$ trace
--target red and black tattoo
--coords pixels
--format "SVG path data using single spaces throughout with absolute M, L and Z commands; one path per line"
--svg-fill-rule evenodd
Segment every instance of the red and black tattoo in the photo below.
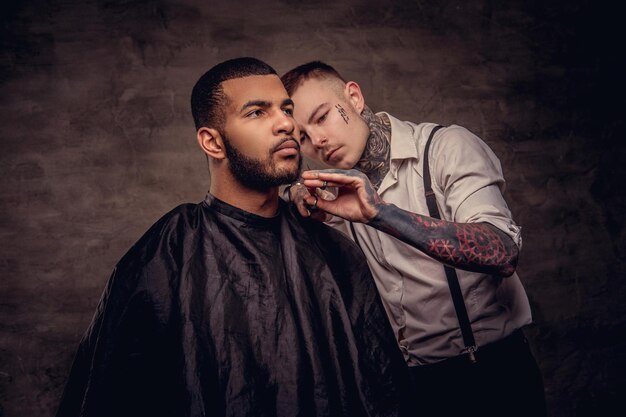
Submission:
M 506 276 L 512 275 L 516 268 L 519 251 L 516 245 L 510 237 L 491 224 L 485 223 L 457 223 L 436 219 L 402 210 L 394 205 L 382 203 L 378 207 L 378 215 L 368 224 L 422 251 L 436 260 L 456 268 L 477 272 Z M 376 199 L 372 195 L 372 201 Z

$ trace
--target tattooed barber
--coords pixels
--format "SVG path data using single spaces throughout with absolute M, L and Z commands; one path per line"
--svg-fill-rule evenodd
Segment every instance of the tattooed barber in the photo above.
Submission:
M 402 352 L 415 382 L 416 409 L 441 415 L 522 416 L 545 416 L 545 402 L 541 375 L 521 328 L 532 321 L 529 303 L 523 287 L 515 271 L 521 242 L 520 229 L 514 222 L 501 193 L 505 184 L 499 160 L 483 141 L 463 127 L 453 125 L 441 128 L 432 123 L 414 123 L 401 121 L 384 112 L 374 113 L 367 107 L 359 85 L 353 81 L 346 82 L 335 69 L 321 62 L 310 62 L 290 71 L 281 78 L 295 104 L 294 116 L 302 130 L 302 150 L 305 155 L 333 169 L 303 172 L 301 182 L 290 186 L 288 193 L 302 215 L 333 215 L 347 220 L 349 234 L 366 255 Z M 325 199 L 325 187 L 337 187 L 337 199 Z M 432 187 L 430 209 L 425 196 L 425 180 L 429 179 Z M 424 172 L 427 151 L 428 163 Z

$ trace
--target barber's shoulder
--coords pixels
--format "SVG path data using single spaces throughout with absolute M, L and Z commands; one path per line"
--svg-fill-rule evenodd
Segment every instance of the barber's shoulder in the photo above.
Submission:
M 451 126 L 446 126 L 438 131 L 431 145 L 431 155 L 437 155 L 441 153 L 449 154 L 452 152 L 461 153 L 477 151 L 483 151 L 489 149 L 488 145 L 478 136 L 466 128 L 458 125 L 449 125 Z
M 422 147 L 425 146 L 428 139 L 433 130 L 440 126 L 444 127 L 436 133 L 436 137 L 439 137 L 441 135 L 441 131 L 447 127 L 445 125 L 437 124 L 439 123 L 427 122 L 414 123 L 407 120 L 406 124 L 412 128 L 414 137 L 418 140 Z

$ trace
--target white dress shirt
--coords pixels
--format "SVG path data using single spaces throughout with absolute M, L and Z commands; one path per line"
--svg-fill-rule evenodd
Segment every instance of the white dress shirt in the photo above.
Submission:
M 434 260 L 417 249 L 367 225 L 354 223 L 356 241 L 365 253 L 399 344 L 409 366 L 433 363 L 464 353 L 464 344 L 442 264 Z M 463 127 L 453 125 L 437 131 L 430 148 L 429 161 L 433 188 L 442 219 L 462 223 L 488 222 L 509 235 L 521 249 L 520 228 L 512 221 L 510 212 L 502 196 L 505 183 L 499 160 L 483 141 Z M 527 297 L 517 274 L 507 278 L 456 270 L 478 348 L 507 336 L 516 329 L 531 322 L 531 313 Z M 403 122 L 385 113 L 378 113 L 391 121 L 391 166 L 378 191 L 383 200 L 411 212 L 428 215 L 422 173 L 424 147 L 434 124 Z

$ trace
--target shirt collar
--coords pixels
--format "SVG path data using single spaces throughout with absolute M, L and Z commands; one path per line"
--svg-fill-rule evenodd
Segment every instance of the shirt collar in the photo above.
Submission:
M 390 151 L 391 169 L 400 162 L 405 159 L 414 158 L 419 159 L 419 155 L 417 155 L 416 145 L 413 128 L 408 124 L 401 121 L 385 112 L 380 112 L 376 115 L 385 115 L 390 120 L 391 126 L 391 147 Z
M 389 119 L 391 125 L 390 156 L 390 166 L 389 171 L 383 180 L 378 190 L 380 196 L 390 187 L 398 181 L 397 176 L 398 170 L 404 160 L 412 158 L 419 159 L 415 143 L 414 130 L 410 124 L 399 120 L 385 112 L 381 112 L 376 115 L 385 116 Z

